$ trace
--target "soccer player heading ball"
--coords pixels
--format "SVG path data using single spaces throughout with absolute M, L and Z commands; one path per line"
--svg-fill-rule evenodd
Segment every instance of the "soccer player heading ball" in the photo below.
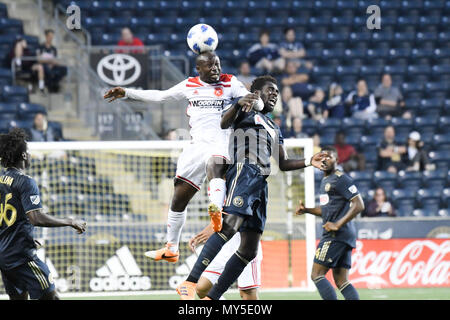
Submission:
M 337 150 L 333 147 L 326 147 L 321 150 L 326 153 L 327 157 L 323 160 L 320 168 L 324 173 L 324 177 L 321 182 L 320 189 L 320 206 L 313 208 L 306 208 L 301 201 L 296 212 L 297 215 L 308 213 L 321 217 L 323 221 L 323 232 L 321 240 L 316 250 L 311 277 L 315 284 L 322 298 L 326 300 L 337 300 L 337 296 L 332 284 L 324 277 L 330 268 L 333 270 L 333 275 L 335 283 L 343 295 L 347 300 L 355 300 L 359 299 L 359 295 L 348 279 L 348 274 L 351 267 L 351 254 L 352 250 L 356 245 L 356 232 L 352 220 L 358 214 L 364 210 L 364 203 L 352 179 L 347 175 L 336 169 L 337 157 Z
M 190 133 L 193 141 L 185 147 L 177 162 L 177 169 L 174 184 L 174 192 L 168 214 L 167 233 L 167 243 L 163 249 L 147 251 L 145 255 L 154 260 L 165 260 L 169 262 L 177 262 L 179 258 L 179 244 L 181 232 L 185 222 L 188 203 L 200 188 L 206 176 L 209 181 L 209 198 L 211 203 L 208 207 L 208 212 L 215 223 L 216 229 L 220 229 L 222 220 L 221 211 L 226 193 L 225 181 L 223 177 L 226 169 L 226 163 L 231 161 L 228 152 L 228 142 L 231 130 L 223 130 L 220 126 L 222 112 L 231 107 L 234 99 L 249 95 L 247 99 L 250 106 L 259 103 L 258 95 L 249 93 L 243 84 L 232 75 L 221 73 L 221 66 L 219 57 L 213 52 L 208 51 L 198 55 L 196 59 L 196 69 L 199 76 L 186 79 L 168 90 L 136 90 L 117 87 L 110 90 L 103 97 L 112 101 L 118 98 L 126 98 L 156 104 L 160 104 L 165 102 L 180 103 L 180 113 L 185 111 L 189 117 Z
M 318 153 L 310 159 L 288 159 L 280 129 L 267 115 L 275 106 L 279 92 L 275 78 L 268 76 L 261 76 L 254 80 L 251 87 L 252 94 L 240 98 L 233 106 L 224 112 L 221 122 L 221 128 L 226 129 L 231 126 L 234 130 L 230 140 L 230 148 L 233 152 L 233 161 L 226 173 L 227 199 L 223 209 L 224 215 L 222 228 L 209 237 L 187 279 L 176 289 L 183 300 L 191 300 L 195 298 L 196 285 L 203 272 L 219 252 L 226 242 L 232 238 L 236 232 L 240 232 L 241 238 L 239 247 L 226 264 L 217 282 L 207 294 L 207 299 L 218 300 L 223 294 L 240 275 L 248 263 L 256 257 L 261 236 L 264 230 L 267 210 L 268 193 L 267 178 L 270 173 L 270 156 L 274 157 L 282 171 L 287 171 L 305 168 L 310 165 L 320 168 L 324 154 Z M 265 107 L 261 112 L 253 110 L 253 93 L 261 97 Z
M 36 245 L 33 239 L 33 226 L 48 227 L 60 227 L 69 226 L 73 228 L 80 234 L 85 231 L 86 223 L 81 220 L 68 218 L 58 219 L 43 212 L 39 189 L 34 179 L 23 172 L 30 166 L 30 155 L 28 151 L 25 132 L 21 129 L 15 128 L 8 133 L 0 135 L 0 150 L 1 166 L 7 169 L 0 175 L 0 201 L 1 205 L 0 220 L 0 269 L 6 292 L 12 300 L 25 300 L 29 295 L 32 299 L 51 300 L 58 299 L 52 277 L 46 264 L 39 259 L 36 254 Z

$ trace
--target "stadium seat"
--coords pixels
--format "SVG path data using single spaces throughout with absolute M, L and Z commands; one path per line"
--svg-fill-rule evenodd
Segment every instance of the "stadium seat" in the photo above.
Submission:
M 445 170 L 434 170 L 430 171 L 424 171 L 423 174 L 423 180 L 422 184 L 424 188 L 433 189 L 442 189 L 446 186 L 448 174 L 449 173 Z
M 398 187 L 405 190 L 407 189 L 416 191 L 420 189 L 422 185 L 422 172 L 418 171 L 400 171 L 398 174 L 397 179 L 397 183 Z
M 440 134 L 441 133 L 450 133 L 450 116 L 443 116 L 439 118 L 439 122 L 438 126 Z
M 2 93 L 2 97 L 5 102 L 28 102 L 28 92 L 26 88 L 25 87 L 17 86 L 10 86 L 6 85 L 5 87 L 4 85 L 1 91 Z
M 23 34 L 23 24 L 22 20 L 9 18 L 0 18 L 0 29 L 3 34 L 15 34 L 15 35 L 19 34 Z
M 351 171 L 349 174 L 352 179 L 354 180 L 355 184 L 358 188 L 359 189 L 368 190 L 372 189 L 373 185 L 372 180 L 372 173 L 368 171 Z
M 19 120 L 33 120 L 35 115 L 39 113 L 47 114 L 46 108 L 43 106 L 38 104 L 30 103 L 20 103 L 18 107 L 18 116 Z
M 446 208 L 442 209 L 439 210 L 437 215 L 443 217 L 450 217 L 450 209 L 444 209 Z
M 429 153 L 429 157 L 432 163 L 435 164 L 437 170 L 448 170 L 449 167 L 450 151 L 432 151 L 430 152 Z
M 0 120 L 5 120 L 7 121 L 15 119 L 17 115 L 17 105 L 13 103 L 1 103 L 0 101 Z
M 434 189 L 420 189 L 417 193 L 417 201 L 421 208 L 428 211 L 428 215 L 436 215 L 439 209 L 440 203 L 441 194 L 440 190 Z
M 446 151 L 450 151 L 450 133 L 446 133 L 448 134 L 435 134 L 433 137 L 433 148 L 436 150 Z
M 402 216 L 410 216 L 415 208 L 415 200 L 416 194 L 411 192 L 412 191 L 408 190 L 397 189 L 392 192 L 392 196 L 391 198 L 393 201 L 395 208 L 397 212 L 397 215 Z
M 388 194 L 394 190 L 396 186 L 396 183 L 397 175 L 393 173 L 385 171 L 375 171 L 373 177 L 374 183 L 375 185 L 383 188 Z
M 442 205 L 443 207 L 447 207 L 450 211 L 450 188 L 445 188 L 442 192 L 441 199 Z

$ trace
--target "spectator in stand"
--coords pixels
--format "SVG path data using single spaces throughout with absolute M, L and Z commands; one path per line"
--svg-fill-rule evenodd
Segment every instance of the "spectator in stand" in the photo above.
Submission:
M 292 119 L 296 117 L 302 119 L 304 118 L 303 112 L 304 112 L 303 108 L 304 108 L 302 100 L 300 97 L 294 97 L 290 86 L 284 86 L 281 93 L 282 102 L 283 108 L 283 112 L 286 116 L 286 119 L 288 127 L 291 127 L 291 123 Z
M 292 61 L 287 61 L 286 66 L 283 76 L 280 83 L 284 86 L 290 86 L 293 92 L 293 95 L 296 96 L 305 97 L 311 95 L 307 87 L 307 83 L 309 79 L 308 73 L 298 73 L 298 67 L 296 63 Z
M 313 154 L 315 154 L 321 151 L 321 148 L 320 143 L 321 145 L 320 135 L 317 133 L 316 133 L 312 136 L 313 142 Z
M 328 98 L 326 105 L 327 113 L 328 117 L 333 118 L 338 118 L 343 119 L 346 115 L 346 111 L 343 94 L 343 90 L 341 86 L 336 83 L 332 83 L 330 86 Z
M 377 108 L 374 95 L 370 94 L 365 80 L 362 79 L 358 81 L 356 90 L 351 92 L 347 97 L 345 102 L 350 106 L 351 115 L 356 118 L 366 120 L 378 117 L 377 116 L 376 109 Z
M 178 140 L 177 138 L 177 134 L 176 129 L 172 129 L 174 128 L 167 130 L 165 134 L 164 135 L 163 139 L 166 140 L 172 141 L 174 140 Z
M 407 151 L 406 146 L 395 143 L 395 131 L 394 126 L 390 125 L 385 128 L 384 132 L 384 136 L 383 140 L 378 147 L 378 164 L 377 169 L 391 172 L 396 173 L 406 167 L 402 161 L 402 157 Z
M 403 96 L 398 88 L 392 86 L 392 79 L 390 74 L 383 74 L 381 84 L 375 89 L 374 95 L 378 103 L 377 108 L 377 112 L 379 116 L 387 119 L 388 120 L 393 117 L 397 117 L 401 116 L 405 118 L 411 118 L 411 113 L 404 110 L 405 104 L 403 100 Z
M 143 47 L 144 45 L 142 41 L 138 38 L 134 36 L 130 29 L 126 27 L 121 30 L 121 38 L 118 43 L 117 45 L 119 46 L 128 47 Z M 145 52 L 141 49 L 125 50 L 120 49 L 122 50 L 117 50 L 117 52 L 124 53 L 129 53 L 127 52 L 136 53 L 141 53 Z
M 364 155 L 357 152 L 355 148 L 351 145 L 346 143 L 346 137 L 344 132 L 341 131 L 336 134 L 335 139 L 335 143 L 334 147 L 336 148 L 338 155 L 338 164 L 342 166 L 343 170 L 347 172 L 357 170 L 361 171 L 365 169 L 365 159 Z
M 280 43 L 280 55 L 284 58 L 287 63 L 291 61 L 295 63 L 297 67 L 303 67 L 307 69 L 312 69 L 312 63 L 304 60 L 306 52 L 302 43 L 296 40 L 295 29 L 291 27 L 287 27 L 284 31 L 284 37 L 285 37 L 284 41 Z
M 384 189 L 378 186 L 375 191 L 373 200 L 370 201 L 368 205 L 366 210 L 362 214 L 363 217 L 380 217 L 385 216 L 394 217 L 396 216 L 394 207 L 388 199 Z
M 407 152 L 404 153 L 401 160 L 405 163 L 407 171 L 417 171 L 432 170 L 434 169 L 434 165 L 430 163 L 426 150 L 425 150 L 423 141 L 421 141 L 421 137 L 419 132 L 414 131 L 409 134 L 407 146 Z
M 325 98 L 325 93 L 322 89 L 318 88 L 314 91 L 314 95 L 310 97 L 306 105 L 307 105 L 306 112 L 309 116 L 312 119 L 316 120 L 320 120 L 327 117 Z
M 248 61 L 242 61 L 239 66 L 239 74 L 235 77 L 244 84 L 249 91 L 251 86 L 251 85 L 253 81 L 256 77 L 255 75 L 251 74 L 251 69 L 250 65 Z
M 49 92 L 59 92 L 59 84 L 61 80 L 67 73 L 67 67 L 60 64 L 60 63 L 57 59 L 57 55 L 58 55 L 56 47 L 53 45 L 54 33 L 53 29 L 46 29 L 45 32 L 45 42 L 38 47 L 37 51 L 38 61 L 43 65 L 45 74 L 45 81 Z
M 60 133 L 53 129 L 53 127 L 49 126 L 46 115 L 42 113 L 37 113 L 34 118 L 33 126 L 30 131 L 31 135 L 31 141 L 43 142 L 45 141 L 49 142 L 50 141 L 59 141 L 64 140 Z
M 279 73 L 284 69 L 285 65 L 285 61 L 280 55 L 278 46 L 270 42 L 270 34 L 267 30 L 263 30 L 259 36 L 259 42 L 250 47 L 247 53 L 247 56 L 251 66 L 256 68 L 260 70 L 264 73 Z
M 309 138 L 309 137 L 306 133 L 302 132 L 302 121 L 300 118 L 296 117 L 292 119 L 292 127 L 291 132 L 289 136 L 289 138 Z
M 10 61 L 14 60 L 14 66 L 17 77 L 24 73 L 31 74 L 31 78 L 34 82 L 37 77 L 38 80 L 38 87 L 41 92 L 44 93 L 45 85 L 45 74 L 43 65 L 36 60 L 38 59 L 31 59 L 36 56 L 29 50 L 26 39 L 25 39 L 20 36 L 16 39 L 13 49 L 10 54 Z M 22 60 L 23 58 L 27 58 L 26 60 Z

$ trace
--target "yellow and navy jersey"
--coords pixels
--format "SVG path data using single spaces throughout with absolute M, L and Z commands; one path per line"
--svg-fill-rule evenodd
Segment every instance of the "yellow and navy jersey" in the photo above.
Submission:
M 241 110 L 232 125 L 233 132 L 230 137 L 230 155 L 235 163 L 243 163 L 256 164 L 260 169 L 262 175 L 270 175 L 270 156 L 278 157 L 279 145 L 283 145 L 284 141 L 280 128 L 268 117 L 264 114 L 253 110 L 249 112 L 244 112 Z
M 42 208 L 40 197 L 39 189 L 34 179 L 15 168 L 9 168 L 0 175 L 0 268 L 4 270 L 11 269 L 27 262 L 33 256 L 35 247 L 33 236 L 33 226 L 30 222 L 27 215 L 28 212 Z
M 348 210 L 350 205 L 350 201 L 359 194 L 358 190 L 353 181 L 348 175 L 338 170 L 335 171 L 335 172 L 323 178 L 320 187 L 320 204 L 322 215 L 323 224 L 329 221 L 332 222 L 336 222 L 344 216 Z M 330 239 L 346 243 L 352 247 L 356 247 L 356 233 L 353 221 L 349 221 L 336 232 L 327 232 L 324 228 L 323 231 L 322 239 Z

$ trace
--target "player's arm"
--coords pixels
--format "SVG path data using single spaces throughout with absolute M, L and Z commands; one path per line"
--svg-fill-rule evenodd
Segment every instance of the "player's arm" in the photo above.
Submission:
M 322 216 L 321 207 L 307 208 L 304 205 L 302 200 L 299 200 L 299 205 L 295 213 L 297 215 L 301 215 L 307 213 L 312 214 L 316 216 Z
M 229 128 L 236 119 L 240 111 L 248 112 L 252 110 L 253 104 L 257 102 L 259 95 L 256 93 L 251 93 L 242 97 L 231 107 L 223 113 L 221 121 L 221 129 L 225 129 Z
M 80 234 L 85 232 L 86 226 L 86 222 L 77 219 L 65 218 L 57 218 L 47 214 L 42 211 L 42 209 L 38 209 L 27 212 L 27 215 L 30 221 L 34 226 L 45 227 L 64 227 L 69 226 L 73 228 Z
M 183 88 L 185 88 L 185 83 L 184 81 L 167 90 L 141 90 L 119 87 L 115 87 L 111 89 L 104 95 L 104 99 L 109 99 L 108 102 L 111 102 L 117 99 L 122 98 L 126 98 L 134 100 L 146 102 L 161 103 L 168 100 L 178 100 L 183 98 Z
M 209 238 L 214 232 L 212 224 L 208 224 L 204 229 L 189 240 L 189 246 L 192 252 L 195 252 L 195 248 L 199 245 L 206 242 Z
M 337 231 L 344 225 L 353 219 L 360 213 L 364 210 L 364 203 L 360 195 L 361 194 L 358 194 L 350 200 L 350 205 L 348 210 L 344 216 L 342 218 L 335 222 L 328 221 L 327 223 L 323 225 L 323 228 L 328 231 Z
M 280 170 L 285 171 L 290 171 L 304 168 L 311 165 L 319 169 L 322 164 L 322 160 L 326 157 L 326 153 L 319 152 L 314 155 L 309 159 L 289 159 L 285 148 L 283 144 L 279 144 L 279 166 Z

